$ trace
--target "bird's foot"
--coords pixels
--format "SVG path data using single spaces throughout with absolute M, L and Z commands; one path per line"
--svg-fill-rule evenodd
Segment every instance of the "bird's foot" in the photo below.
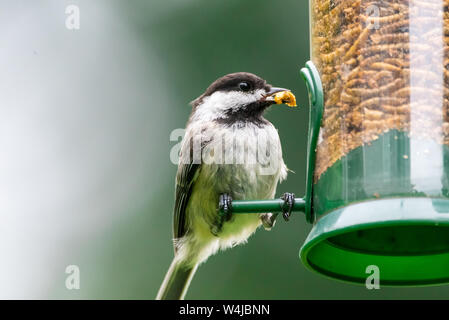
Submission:
M 218 218 L 216 222 L 211 228 L 211 231 L 216 237 L 221 230 L 224 222 L 230 220 L 232 216 L 232 198 L 229 194 L 225 193 L 220 195 L 219 200 L 219 211 Z
M 232 198 L 229 194 L 225 193 L 223 194 L 221 194 L 219 198 L 219 205 L 220 215 L 222 215 L 226 221 L 230 220 L 230 219 L 232 215 Z
M 280 198 L 285 201 L 282 207 L 283 217 L 285 221 L 289 221 L 290 216 L 294 205 L 295 203 L 295 195 L 292 193 L 284 193 L 284 195 Z

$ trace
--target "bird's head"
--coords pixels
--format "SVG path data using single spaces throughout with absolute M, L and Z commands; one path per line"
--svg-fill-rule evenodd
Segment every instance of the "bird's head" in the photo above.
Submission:
M 291 106 L 296 106 L 294 95 L 288 89 L 275 87 L 268 84 L 261 78 L 253 74 L 245 72 L 227 74 L 213 82 L 201 96 L 191 102 L 193 107 L 192 120 L 220 121 L 226 123 L 232 123 L 238 121 L 251 121 L 261 119 L 264 111 L 271 105 L 277 103 L 286 103 Z

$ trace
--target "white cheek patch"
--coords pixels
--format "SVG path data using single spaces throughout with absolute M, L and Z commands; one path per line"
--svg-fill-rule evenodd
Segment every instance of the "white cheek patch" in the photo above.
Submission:
M 199 120 L 208 121 L 224 117 L 225 112 L 228 110 L 235 110 L 242 106 L 255 102 L 261 99 L 266 93 L 264 89 L 259 89 L 253 92 L 240 92 L 236 91 L 222 92 L 218 91 L 214 93 L 210 96 L 205 98 L 202 104 L 198 106 L 198 107 L 192 120 Z

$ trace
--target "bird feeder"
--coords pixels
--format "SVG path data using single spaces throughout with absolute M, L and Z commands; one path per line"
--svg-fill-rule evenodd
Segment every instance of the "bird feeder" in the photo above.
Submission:
M 362 0 L 310 0 L 311 40 L 311 61 L 300 71 L 308 86 L 311 109 L 309 127 L 307 180 L 305 197 L 296 199 L 293 210 L 305 212 L 307 220 L 314 225 L 300 252 L 301 261 L 310 269 L 331 278 L 363 284 L 369 275 L 365 272 L 369 266 L 379 267 L 381 284 L 395 286 L 443 284 L 449 281 L 449 0 L 366 1 Z M 232 205 L 234 213 L 281 211 L 282 200 L 234 201 Z

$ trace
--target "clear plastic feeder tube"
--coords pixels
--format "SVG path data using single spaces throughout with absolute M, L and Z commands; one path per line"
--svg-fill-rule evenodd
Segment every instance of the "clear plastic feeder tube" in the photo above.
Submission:
M 362 190 L 346 190 L 341 196 L 343 200 L 360 200 L 364 198 L 375 198 L 413 193 L 423 193 L 427 196 L 447 196 L 444 163 L 445 159 L 443 146 L 449 146 L 449 1 L 441 0 L 426 1 L 422 0 L 371 1 L 365 0 L 312 0 L 310 4 L 311 16 L 311 57 L 320 72 L 324 90 L 325 108 L 322 127 L 317 151 L 316 182 L 325 176 L 327 171 L 339 161 L 348 164 L 343 159 L 358 149 L 362 151 L 357 179 Z M 362 149 L 377 142 L 382 144 L 382 153 Z

